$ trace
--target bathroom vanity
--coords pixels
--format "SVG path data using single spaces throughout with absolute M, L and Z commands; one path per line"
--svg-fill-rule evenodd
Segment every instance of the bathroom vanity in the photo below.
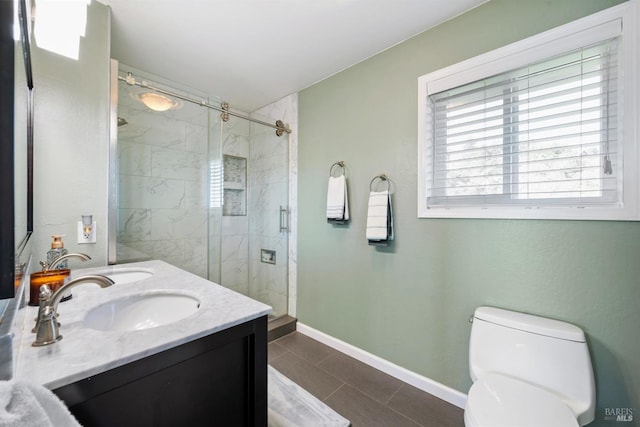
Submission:
M 60 397 L 83 426 L 165 426 L 186 425 L 267 426 L 267 317 L 270 307 L 160 261 L 151 261 L 110 267 L 78 270 L 72 276 L 97 273 L 111 276 L 116 283 L 105 290 L 93 284 L 73 288 L 73 299 L 59 305 L 60 331 L 64 339 L 45 347 L 31 347 L 35 335 L 31 331 L 38 308 L 29 306 L 22 310 L 23 327 L 16 335 L 15 377 L 44 384 Z

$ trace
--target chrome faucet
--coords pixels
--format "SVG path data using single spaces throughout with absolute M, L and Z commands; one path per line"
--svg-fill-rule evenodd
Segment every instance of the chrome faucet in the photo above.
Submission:
M 43 272 L 47 272 L 51 270 L 55 270 L 55 266 L 56 267 L 65 260 L 71 258 L 78 258 L 82 260 L 82 261 L 86 261 L 91 259 L 91 257 L 85 254 L 81 253 L 70 253 L 61 256 L 49 263 L 48 264 L 42 261 L 40 263 L 43 269 Z
M 87 275 L 79 277 L 66 283 L 51 295 L 50 299 L 44 304 L 39 311 L 36 327 L 36 339 L 31 346 L 45 346 L 57 342 L 63 338 L 59 331 L 59 325 L 56 318 L 58 306 L 64 294 L 74 287 L 83 283 L 94 283 L 103 288 L 113 285 L 114 281 L 105 275 Z M 42 287 L 48 287 L 48 285 L 42 285 Z

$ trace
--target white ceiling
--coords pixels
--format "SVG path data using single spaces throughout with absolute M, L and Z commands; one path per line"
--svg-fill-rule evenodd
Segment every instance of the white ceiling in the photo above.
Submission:
M 479 5 L 488 0 L 98 0 L 112 7 L 112 57 L 125 64 L 195 89 L 230 102 L 232 106 L 249 112 L 298 91 L 451 18 Z

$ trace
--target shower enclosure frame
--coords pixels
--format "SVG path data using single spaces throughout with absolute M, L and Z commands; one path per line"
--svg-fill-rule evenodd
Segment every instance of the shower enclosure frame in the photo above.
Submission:
M 135 85 L 186 101 L 215 111 L 221 112 L 219 125 L 221 132 L 225 122 L 232 116 L 275 129 L 276 136 L 287 135 L 287 154 L 291 145 L 291 129 L 280 120 L 275 121 L 275 125 L 253 117 L 244 115 L 230 110 L 228 104 L 222 102 L 219 107 L 208 102 L 196 99 L 161 88 L 157 87 L 142 80 L 141 82 L 130 74 L 125 77 L 119 76 L 119 65 L 117 61 L 111 60 L 111 102 L 109 127 L 110 133 L 109 156 L 109 183 L 111 190 L 109 194 L 108 237 L 108 264 L 114 264 L 118 262 L 116 245 L 117 221 L 119 199 L 118 190 L 118 91 L 119 81 L 123 81 L 130 85 Z M 292 269 L 290 265 L 292 244 L 290 230 L 286 230 L 286 250 L 279 255 L 279 259 L 286 259 L 288 264 L 284 267 L 287 269 L 284 297 L 284 314 L 292 314 L 291 309 L 295 310 L 295 299 L 292 307 L 290 291 L 290 273 Z M 287 226 L 292 221 L 289 219 L 291 190 L 290 182 L 285 207 L 287 214 Z M 217 280 L 209 275 L 208 279 L 221 283 L 224 287 L 224 282 Z M 290 166 L 288 172 L 290 180 L 292 170 Z

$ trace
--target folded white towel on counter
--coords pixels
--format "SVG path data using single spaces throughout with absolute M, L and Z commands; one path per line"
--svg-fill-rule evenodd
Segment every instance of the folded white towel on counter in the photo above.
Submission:
M 65 405 L 55 394 L 43 386 L 23 381 L 0 381 L 0 426 L 15 427 L 81 427 Z
M 389 190 L 378 192 L 370 191 L 368 206 L 366 232 L 366 237 L 370 244 L 386 244 L 394 238 L 393 233 L 393 214 Z
M 349 221 L 349 214 L 348 197 L 346 179 L 344 175 L 337 177 L 329 176 L 327 195 L 327 199 L 326 216 L 329 221 Z

